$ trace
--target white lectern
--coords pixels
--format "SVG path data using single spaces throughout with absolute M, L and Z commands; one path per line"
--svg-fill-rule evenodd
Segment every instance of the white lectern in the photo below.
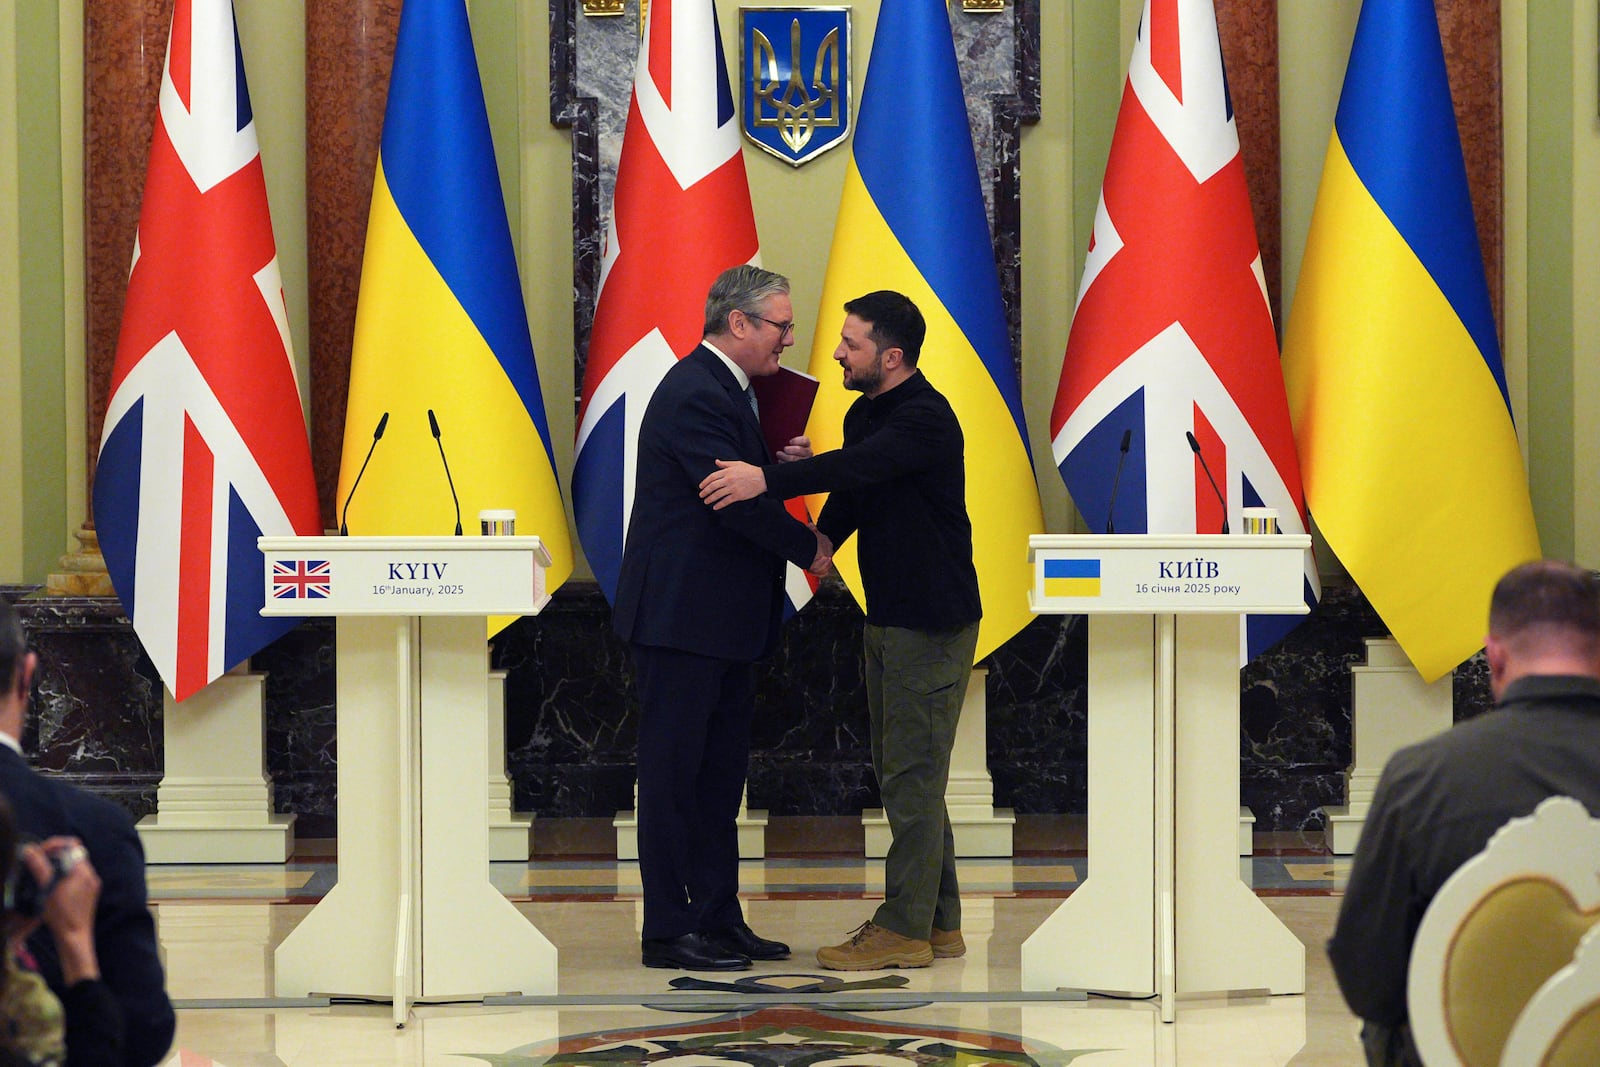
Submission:
M 275 951 L 275 991 L 280 997 L 320 993 L 393 1000 L 395 1025 L 402 1025 L 412 1002 L 423 999 L 475 999 L 498 993 L 553 994 L 556 990 L 556 949 L 489 881 L 486 768 L 488 688 L 487 615 L 537 613 L 549 599 L 544 576 L 551 559 L 537 537 L 264 537 L 258 541 L 266 559 L 266 614 L 337 616 L 338 882 Z
M 1246 990 L 1304 993 L 1304 946 L 1240 879 L 1238 864 L 1240 615 L 1303 614 L 1306 535 L 1037 535 L 1028 544 L 1034 572 L 1032 611 L 1089 615 L 1088 740 L 1088 877 L 1022 946 L 1022 987 L 1028 991 L 1068 988 L 1160 997 L 1164 1021 L 1173 1020 L 1176 994 Z

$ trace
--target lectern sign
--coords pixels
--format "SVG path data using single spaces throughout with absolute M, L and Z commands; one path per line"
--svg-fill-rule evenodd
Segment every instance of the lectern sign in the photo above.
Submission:
M 549 597 L 544 587 L 544 571 L 551 559 L 538 537 L 263 537 L 259 544 L 267 560 L 267 597 L 263 615 L 479 615 L 536 613 Z
M 1035 573 L 1030 607 L 1038 613 L 1165 613 L 1304 614 L 1307 609 L 1301 594 L 1304 554 L 1310 543 L 1305 535 L 1170 536 L 1150 535 L 1041 535 L 1030 538 L 1030 557 Z

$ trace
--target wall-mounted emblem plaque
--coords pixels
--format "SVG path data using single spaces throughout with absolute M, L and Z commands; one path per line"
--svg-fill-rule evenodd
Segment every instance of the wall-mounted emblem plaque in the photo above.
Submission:
M 850 9 L 846 7 L 744 7 L 740 8 L 743 127 L 745 136 L 763 149 L 796 167 L 845 141 L 850 126 Z

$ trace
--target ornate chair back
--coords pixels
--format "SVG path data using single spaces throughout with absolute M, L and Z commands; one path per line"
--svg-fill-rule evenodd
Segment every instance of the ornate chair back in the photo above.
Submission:
M 1507 1039 L 1523 1009 L 1552 976 L 1572 962 L 1580 940 L 1600 919 L 1600 819 L 1592 819 L 1582 804 L 1568 797 L 1547 798 L 1530 816 L 1513 819 L 1495 833 L 1482 853 L 1461 866 L 1446 882 L 1425 913 L 1414 942 L 1408 976 L 1408 1013 L 1416 1047 L 1428 1067 L 1499 1067 Z

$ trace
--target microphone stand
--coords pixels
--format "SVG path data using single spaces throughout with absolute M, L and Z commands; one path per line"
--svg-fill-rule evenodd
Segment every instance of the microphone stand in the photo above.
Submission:
M 1226 500 L 1218 488 L 1197 440 L 1192 432 L 1186 431 L 1187 442 L 1198 459 L 1218 501 L 1222 508 L 1222 516 L 1221 534 L 1229 534 L 1229 529 Z
M 1109 534 L 1114 534 L 1114 506 L 1117 498 L 1120 482 L 1120 475 L 1131 444 L 1131 428 L 1125 430 L 1120 443 L 1120 453 L 1114 476 L 1108 507 L 1107 520 L 1104 533 Z
M 383 435 L 390 414 L 386 411 L 382 415 L 376 426 L 371 444 L 361 467 L 341 510 L 339 530 L 340 536 L 349 536 L 346 521 L 349 504 L 373 454 L 377 443 Z
M 432 434 L 435 440 L 447 478 L 455 508 L 455 523 L 454 536 L 461 536 L 463 532 L 460 515 L 459 501 L 442 444 L 440 429 L 434 411 L 430 408 L 427 413 Z

